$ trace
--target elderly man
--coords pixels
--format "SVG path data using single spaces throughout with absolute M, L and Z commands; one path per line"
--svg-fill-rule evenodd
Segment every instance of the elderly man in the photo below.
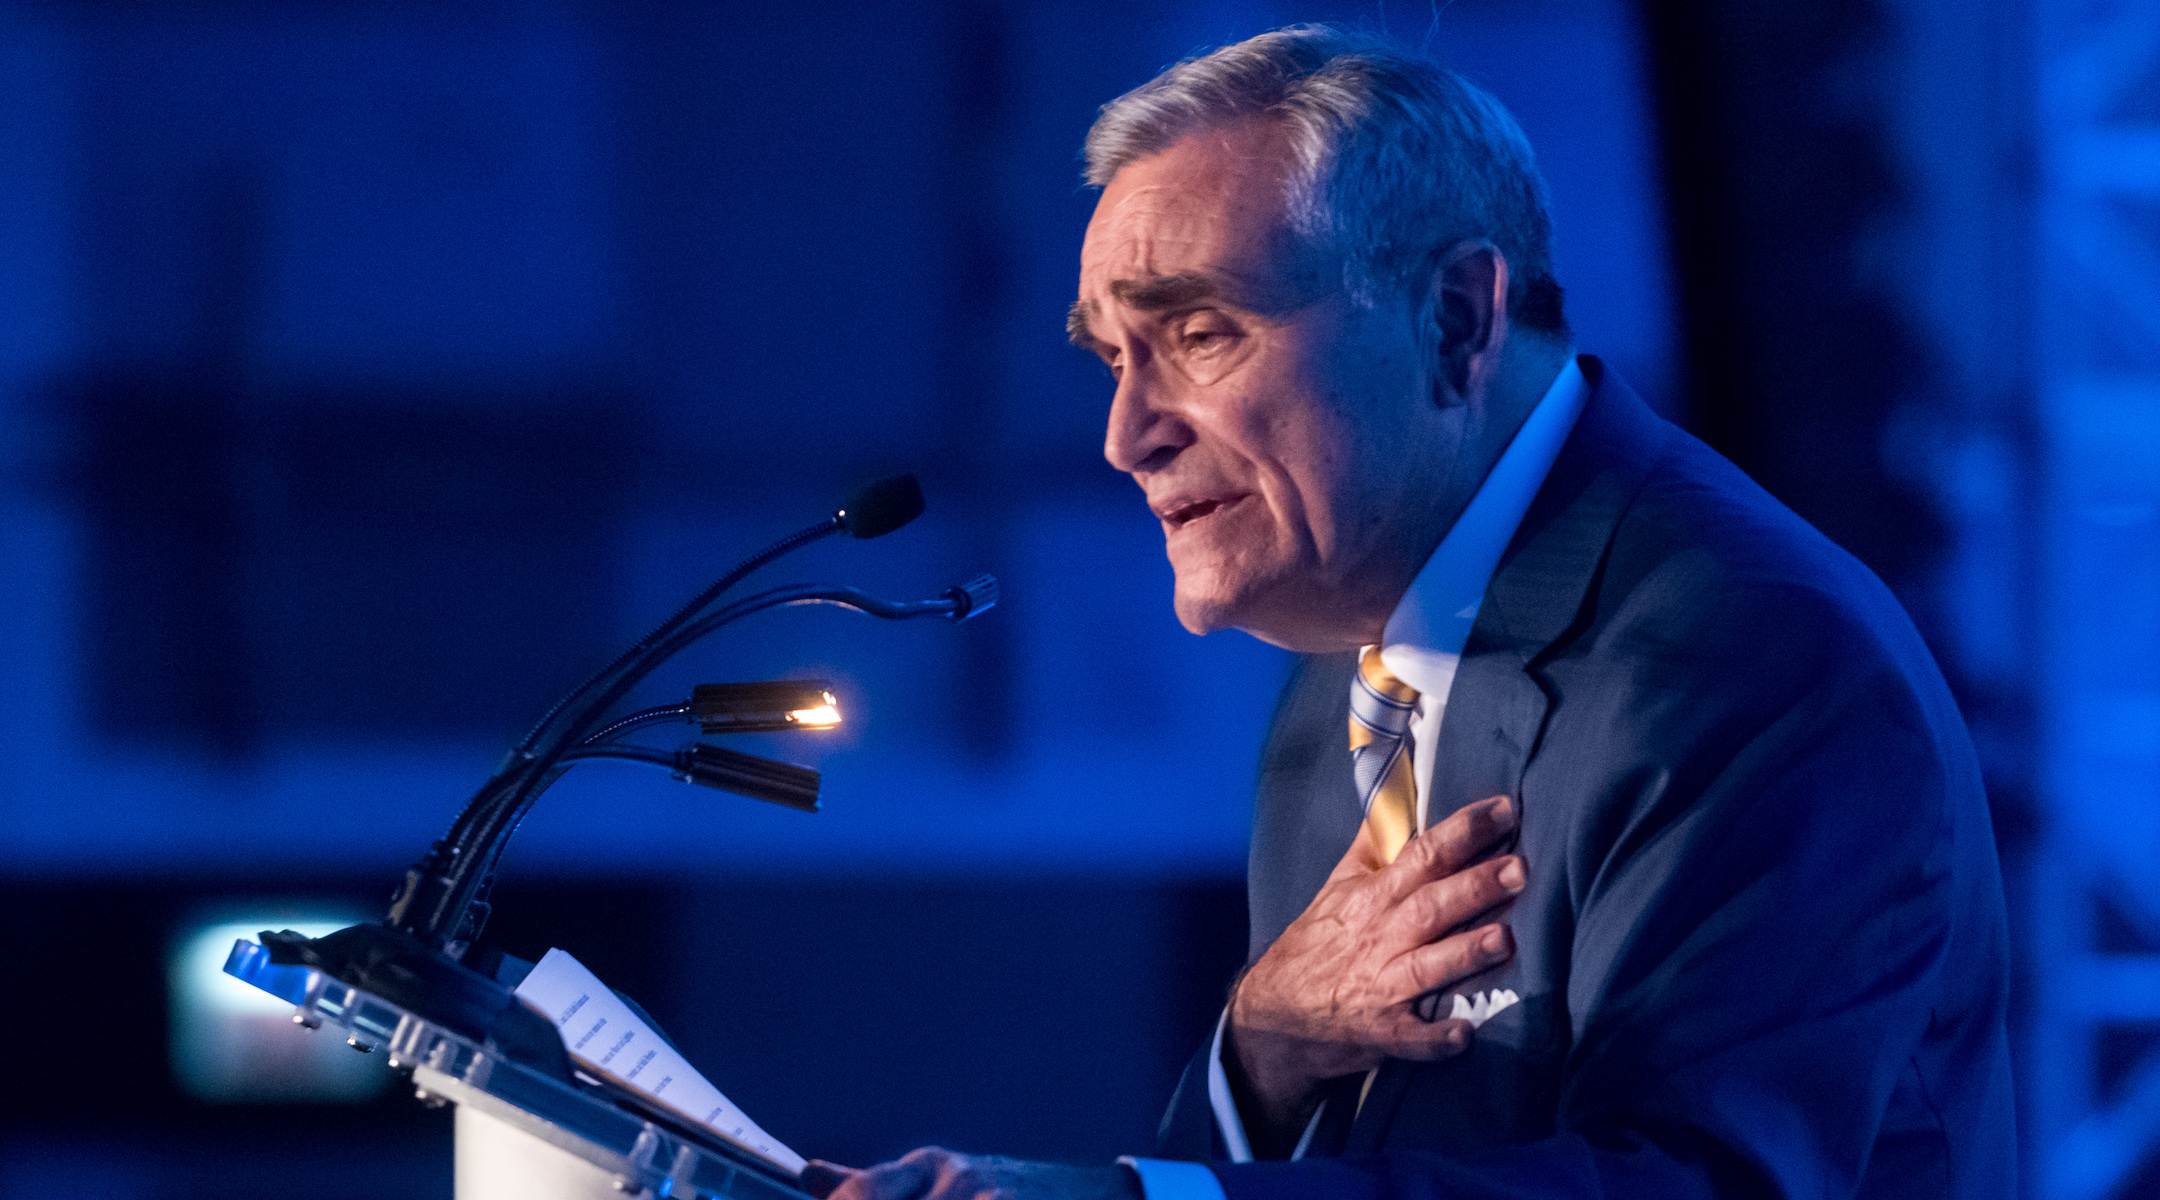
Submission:
M 1181 64 L 1105 109 L 1086 142 L 1089 178 L 1103 193 L 1086 235 L 1071 334 L 1115 375 L 1105 454 L 1144 488 L 1176 570 L 1175 609 L 1193 633 L 1236 628 L 1303 654 L 1265 749 L 1249 876 L 1253 959 L 1165 1117 L 1160 1157 L 1094 1170 L 922 1151 L 863 1172 L 814 1165 L 805 1180 L 839 1200 L 1011 1197 L 2011 1196 L 2015 1190 L 2005 1034 L 2006 942 L 1997 866 L 1976 766 L 1951 698 L 1910 623 L 1877 579 L 1570 346 L 1549 259 L 1544 190 L 1521 132 L 1496 101 L 1444 70 L 1379 43 L 1325 28 L 1289 28 Z

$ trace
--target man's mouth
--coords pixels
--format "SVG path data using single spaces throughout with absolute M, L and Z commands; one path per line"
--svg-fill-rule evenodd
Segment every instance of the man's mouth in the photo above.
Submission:
M 1173 529 L 1177 529 L 1214 513 L 1237 502 L 1242 496 L 1230 496 L 1205 498 L 1182 503 L 1161 513 L 1161 519 Z

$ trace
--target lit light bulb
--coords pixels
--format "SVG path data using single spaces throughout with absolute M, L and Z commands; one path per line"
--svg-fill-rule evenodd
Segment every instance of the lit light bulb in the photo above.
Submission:
M 796 710 L 789 713 L 789 719 L 799 725 L 815 728 L 828 728 L 839 724 L 842 718 L 829 692 L 825 698 L 825 703 L 814 707 Z

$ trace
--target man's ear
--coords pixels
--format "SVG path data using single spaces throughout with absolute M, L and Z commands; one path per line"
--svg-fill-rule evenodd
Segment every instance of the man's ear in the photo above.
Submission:
M 1435 266 L 1429 297 L 1436 399 L 1444 408 L 1460 404 L 1481 388 L 1509 332 L 1506 309 L 1510 267 L 1501 251 L 1488 239 L 1462 240 L 1442 253 Z

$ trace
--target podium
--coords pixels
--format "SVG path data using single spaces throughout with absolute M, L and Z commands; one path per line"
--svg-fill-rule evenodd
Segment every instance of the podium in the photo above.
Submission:
M 490 1047 L 311 967 L 273 963 L 263 945 L 237 939 L 224 967 L 225 973 L 295 1005 L 293 1022 L 322 1036 L 343 1036 L 355 1049 L 382 1050 L 392 1072 L 409 1072 L 415 1096 L 428 1106 L 456 1105 L 456 1193 L 459 1200 L 606 1200 L 650 1194 L 663 1200 L 811 1200 L 787 1174 L 770 1164 L 667 1113 L 646 1107 L 633 1096 L 575 1078 L 565 1081 L 512 1060 Z
M 505 844 L 541 794 L 567 770 L 587 759 L 613 759 L 666 769 L 679 780 L 809 812 L 818 811 L 819 772 L 697 740 L 672 751 L 623 740 L 635 730 L 688 723 L 702 736 L 831 729 L 842 720 L 828 683 L 806 680 L 697 685 L 688 701 L 609 716 L 659 664 L 728 624 L 758 611 L 805 604 L 834 605 L 888 621 L 936 617 L 960 623 L 996 605 L 997 580 L 981 575 L 928 600 L 891 602 L 845 586 L 809 584 L 778 587 L 717 608 L 720 596 L 760 567 L 831 534 L 874 539 L 909 523 L 924 510 L 920 489 L 912 474 L 877 480 L 851 493 L 834 513 L 745 559 L 548 710 L 399 885 L 384 918 L 313 939 L 290 930 L 235 940 L 224 972 L 295 1005 L 294 1023 L 344 1039 L 360 1051 L 383 1049 L 392 1072 L 407 1073 L 422 1104 L 457 1106 L 457 1193 L 461 1200 L 576 1200 L 612 1194 L 691 1200 L 811 1200 L 784 1166 L 794 1155 L 781 1147 L 777 1162 L 751 1150 L 750 1121 L 731 1127 L 704 1124 L 629 1087 L 637 1072 L 610 1084 L 603 1055 L 590 1076 L 573 1065 L 557 1022 L 524 1005 L 493 973 L 473 970 L 463 959 L 488 922 L 490 891 Z M 743 1115 L 712 1088 L 713 1114 Z

